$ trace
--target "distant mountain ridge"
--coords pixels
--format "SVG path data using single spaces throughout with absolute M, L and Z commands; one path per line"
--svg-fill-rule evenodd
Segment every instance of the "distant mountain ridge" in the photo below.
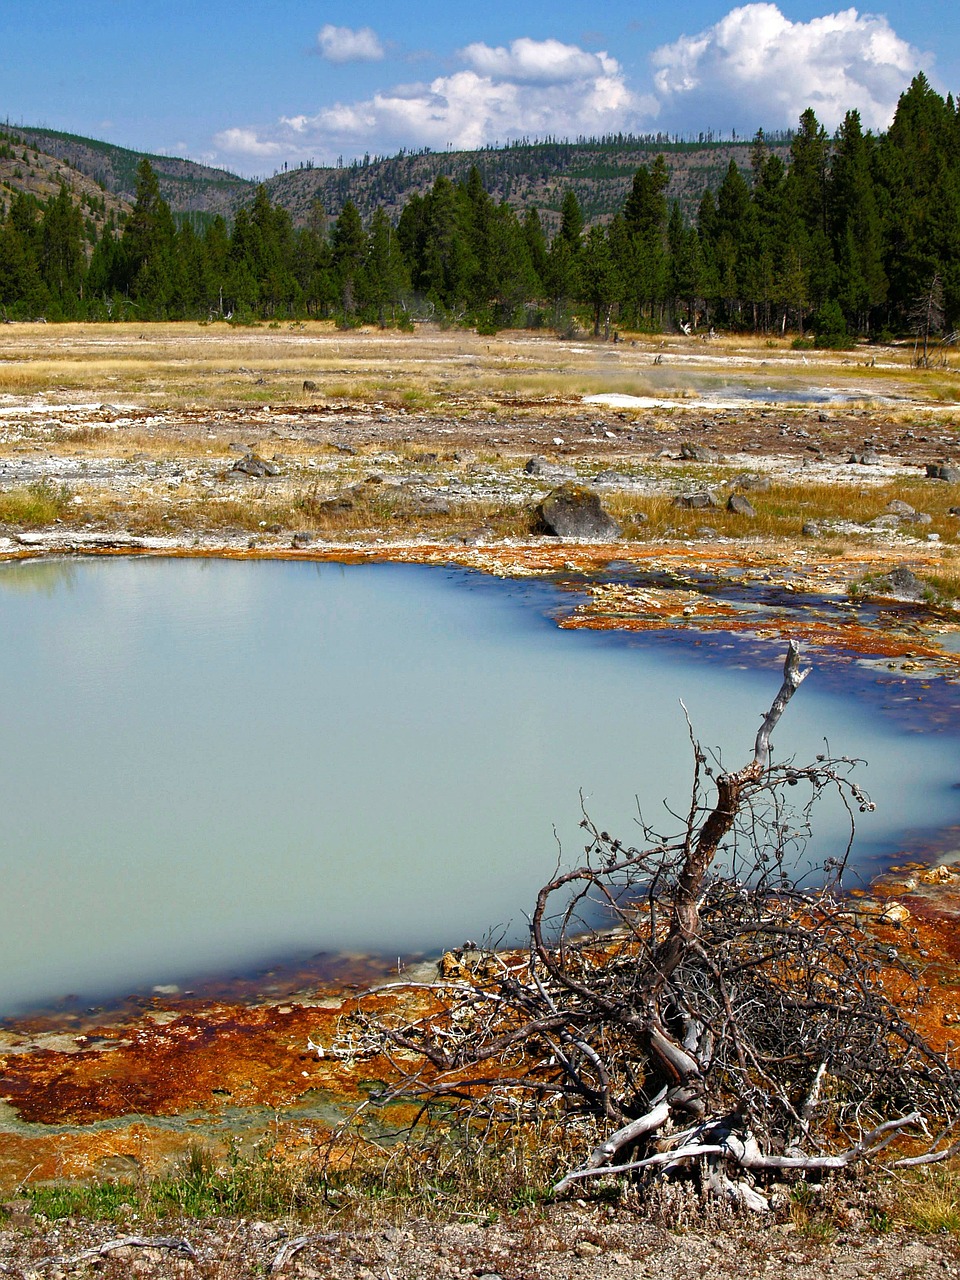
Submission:
M 137 166 L 145 156 L 158 175 L 162 196 L 176 213 L 218 213 L 230 218 L 237 208 L 253 196 L 256 184 L 237 175 L 189 160 L 140 152 L 102 141 L 47 129 L 7 124 L 3 131 L 61 160 L 92 179 L 106 191 L 132 205 L 135 198 Z
M 379 205 L 395 220 L 412 193 L 425 194 L 441 174 L 455 181 L 465 180 L 472 166 L 477 166 L 484 186 L 497 201 L 505 200 L 519 213 L 535 205 L 549 233 L 557 228 L 564 193 L 574 190 L 588 224 L 606 221 L 622 208 L 636 170 L 663 153 L 671 175 L 666 198 L 679 201 L 686 217 L 691 220 L 705 187 L 718 188 L 732 158 L 743 171 L 749 170 L 752 141 L 675 142 L 668 139 L 619 136 L 600 140 L 525 142 L 474 151 L 400 153 L 394 157 L 368 159 L 336 167 L 305 166 L 278 172 L 264 182 L 272 202 L 288 209 L 296 226 L 306 225 L 317 200 L 328 217 L 337 218 L 347 200 L 352 200 L 366 223 Z M 175 213 L 230 218 L 253 199 L 257 181 L 189 160 L 140 152 L 107 142 L 37 127 L 7 124 L 0 130 L 72 167 L 127 205 L 134 200 L 137 164 L 146 156 L 158 177 L 161 193 Z M 768 148 L 787 156 L 789 139 L 781 135 L 767 141 Z

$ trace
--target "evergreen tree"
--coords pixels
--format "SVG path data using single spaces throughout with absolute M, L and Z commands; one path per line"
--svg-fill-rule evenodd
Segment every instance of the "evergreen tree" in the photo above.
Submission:
M 164 318 L 173 302 L 175 286 L 175 224 L 168 204 L 161 196 L 157 176 L 148 160 L 142 159 L 137 170 L 135 206 L 126 223 L 121 239 L 124 285 L 126 290 L 139 305 L 141 318 Z
M 357 206 L 349 199 L 344 205 L 334 227 L 331 240 L 333 273 L 337 285 L 339 301 L 346 319 L 352 320 L 359 308 L 358 288 L 361 274 L 367 254 L 367 240 Z
M 588 231 L 584 248 L 582 273 L 585 296 L 591 308 L 594 336 L 599 338 L 602 326 L 605 338 L 609 336 L 611 312 L 619 291 L 619 279 L 607 235 L 603 227 L 595 225 Z
M 382 206 L 376 209 L 372 218 L 361 278 L 361 297 L 363 305 L 375 312 L 380 328 L 386 327 L 388 310 L 394 319 L 396 310 L 409 286 L 409 278 L 400 248 L 397 234 Z
M 83 245 L 84 235 L 83 220 L 79 209 L 74 203 L 66 186 L 62 184 L 59 193 L 45 208 L 40 229 L 40 271 L 51 298 L 56 300 L 60 315 L 68 317 L 78 314 L 86 263 Z
M 535 292 L 533 296 L 540 296 L 545 288 L 548 266 L 548 246 L 539 212 L 536 208 L 530 207 L 525 213 L 523 223 L 523 233 L 529 260 L 535 276 Z
M 870 313 L 885 300 L 887 284 L 882 259 L 882 234 L 870 161 L 870 144 L 862 133 L 859 113 L 855 110 L 847 113 L 836 135 L 831 165 L 828 199 L 832 248 L 837 268 L 835 295 L 849 327 L 855 332 L 864 333 L 869 329 Z

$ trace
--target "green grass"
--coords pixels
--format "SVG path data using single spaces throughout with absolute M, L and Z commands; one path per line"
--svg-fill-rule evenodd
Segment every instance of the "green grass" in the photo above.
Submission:
M 504 1135 L 503 1143 L 487 1143 L 445 1127 L 413 1140 L 380 1146 L 361 1138 L 346 1154 L 342 1144 L 330 1160 L 321 1146 L 305 1162 L 291 1163 L 258 1149 L 245 1153 L 235 1141 L 224 1155 L 200 1144 L 191 1147 L 169 1172 L 150 1178 L 28 1185 L 21 1192 L 34 1212 L 50 1221 L 77 1218 L 115 1222 L 229 1217 L 308 1220 L 369 1221 L 370 1215 L 400 1219 L 411 1214 L 473 1217 L 487 1220 L 542 1205 L 557 1174 L 557 1146 L 551 1143 L 542 1148 L 522 1135 Z
M 68 511 L 73 497 L 72 491 L 65 485 L 57 486 L 48 481 L 40 481 L 26 487 L 10 489 L 0 493 L 0 522 L 21 527 L 36 528 L 48 525 L 60 518 Z

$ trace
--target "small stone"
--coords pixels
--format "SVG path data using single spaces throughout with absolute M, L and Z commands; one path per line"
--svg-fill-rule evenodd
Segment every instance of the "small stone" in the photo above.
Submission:
M 255 452 L 249 451 L 232 465 L 231 471 L 247 475 L 254 478 L 276 477 L 281 474 L 279 466 L 272 462 L 268 461 Z
M 735 514 L 748 518 L 755 518 L 757 513 L 750 502 L 746 498 L 740 494 L 734 493 L 729 496 L 726 506 L 727 510 Z
M 673 501 L 674 506 L 687 509 L 703 509 L 716 508 L 720 505 L 713 493 L 708 490 L 702 490 L 676 496 Z
M 708 447 L 692 443 L 685 443 L 681 445 L 680 456 L 682 460 L 691 460 L 703 463 L 717 462 L 718 456 L 717 451 Z

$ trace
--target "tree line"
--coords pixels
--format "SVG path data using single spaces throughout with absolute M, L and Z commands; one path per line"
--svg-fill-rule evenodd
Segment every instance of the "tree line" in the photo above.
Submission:
M 598 336 L 617 328 L 654 331 L 675 325 L 773 332 L 814 330 L 823 341 L 950 328 L 960 323 L 960 110 L 952 97 L 942 98 L 920 74 L 902 95 L 891 128 L 881 137 L 863 131 L 858 112 L 850 110 L 831 139 L 811 109 L 802 114 L 786 162 L 757 133 L 747 174 L 732 161 L 716 190 L 704 190 L 694 222 L 666 197 L 670 173 L 663 155 L 637 170 L 623 207 L 608 223 L 587 226 L 575 191 L 565 193 L 559 229 L 549 238 L 535 207 L 521 215 L 489 194 L 476 167 L 460 182 L 440 175 L 426 194 L 409 197 L 395 226 L 381 206 L 366 225 L 349 199 L 334 220 L 316 202 L 302 228 L 261 188 L 232 221 L 178 219 L 163 198 L 149 161 L 139 164 L 134 207 L 122 224 L 110 218 L 96 242 L 65 187 L 46 203 L 19 193 L 0 206 L 0 312 L 8 319 L 223 318 L 241 322 L 326 316 L 344 324 L 402 324 L 430 316 L 487 330 L 519 325 L 564 328 L 587 321 Z

